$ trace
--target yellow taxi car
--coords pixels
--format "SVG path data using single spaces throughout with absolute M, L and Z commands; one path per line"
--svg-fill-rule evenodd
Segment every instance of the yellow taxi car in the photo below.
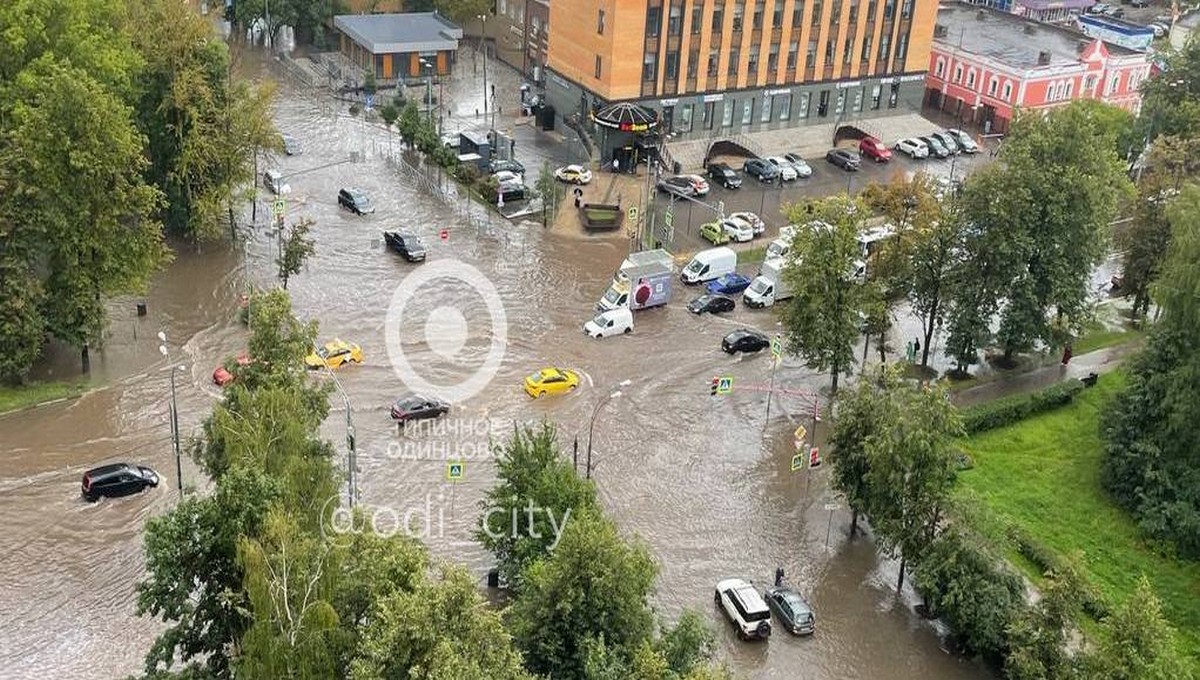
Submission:
M 524 383 L 524 389 L 531 397 L 536 398 L 549 394 L 553 394 L 569 392 L 577 387 L 580 381 L 579 374 L 571 370 L 556 368 L 545 368 L 526 377 Z
M 335 339 L 328 342 L 316 351 L 309 354 L 305 359 L 306 366 L 311 369 L 319 369 L 327 364 L 331 368 L 337 368 L 348 362 L 363 363 L 363 354 L 361 348 L 356 344 L 346 342 L 340 339 Z

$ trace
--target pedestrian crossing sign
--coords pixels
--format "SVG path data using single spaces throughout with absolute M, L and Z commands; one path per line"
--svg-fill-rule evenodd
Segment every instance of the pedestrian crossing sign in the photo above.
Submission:
M 463 479 L 465 472 L 465 465 L 461 462 L 449 462 L 447 465 L 447 472 L 446 476 L 449 481 L 459 481 Z
M 803 453 L 797 453 L 792 456 L 791 461 L 791 471 L 795 472 L 803 468 L 805 461 L 805 457 Z
M 283 216 L 285 213 L 286 206 L 283 197 L 278 197 L 274 199 L 272 206 L 272 212 L 276 218 Z
M 718 380 L 717 393 L 719 395 L 727 395 L 732 392 L 733 380 L 733 376 L 723 376 Z

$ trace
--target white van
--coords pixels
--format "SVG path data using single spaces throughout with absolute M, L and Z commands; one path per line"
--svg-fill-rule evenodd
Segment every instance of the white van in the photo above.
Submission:
M 273 193 L 279 195 L 291 194 L 291 187 L 284 179 L 281 172 L 277 170 L 269 170 L 264 171 L 263 178 L 263 185 Z
M 602 312 L 584 324 L 583 330 L 587 336 L 599 338 L 633 332 L 633 317 L 632 312 L 627 306 Z
M 698 252 L 681 273 L 681 281 L 686 284 L 694 284 L 714 280 L 722 276 L 736 271 L 737 255 L 732 249 L 725 247 L 719 247 Z

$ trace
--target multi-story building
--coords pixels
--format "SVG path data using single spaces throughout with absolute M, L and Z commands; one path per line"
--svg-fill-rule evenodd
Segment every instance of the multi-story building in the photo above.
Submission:
M 540 84 L 544 78 L 544 69 L 547 61 L 550 11 L 549 0 L 496 0 L 494 16 L 488 16 L 484 26 L 485 36 L 494 43 L 497 57 L 522 73 L 524 77 Z
M 545 86 L 546 98 L 560 116 L 583 114 L 611 102 L 632 101 L 659 111 L 664 131 L 684 136 L 707 137 L 812 124 L 827 124 L 919 108 L 937 8 L 936 0 L 551 0 L 549 54 Z
M 1135 112 L 1140 108 L 1140 84 L 1150 75 L 1150 63 L 1145 53 L 1098 40 L 1066 28 L 1036 22 L 1010 14 L 965 4 L 944 5 L 938 13 L 927 79 L 926 103 L 993 132 L 1006 132 L 1015 109 L 1035 110 L 1055 107 L 1080 98 L 1098 99 Z

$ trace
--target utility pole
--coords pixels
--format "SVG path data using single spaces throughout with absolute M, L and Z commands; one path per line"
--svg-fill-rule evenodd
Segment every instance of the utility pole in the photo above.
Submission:
M 173 362 L 166 344 L 167 340 L 165 333 L 160 331 L 157 336 L 160 341 L 159 351 L 167 360 L 169 365 L 171 398 L 170 409 L 170 424 L 177 471 L 177 487 L 181 497 L 183 493 L 180 442 L 175 382 L 174 374 L 177 368 Z
M 488 93 L 487 70 L 486 30 L 486 15 L 480 14 L 476 17 L 480 19 L 481 25 L 480 47 L 484 53 L 483 74 L 484 109 L 483 109 L 485 117 L 488 115 Z

